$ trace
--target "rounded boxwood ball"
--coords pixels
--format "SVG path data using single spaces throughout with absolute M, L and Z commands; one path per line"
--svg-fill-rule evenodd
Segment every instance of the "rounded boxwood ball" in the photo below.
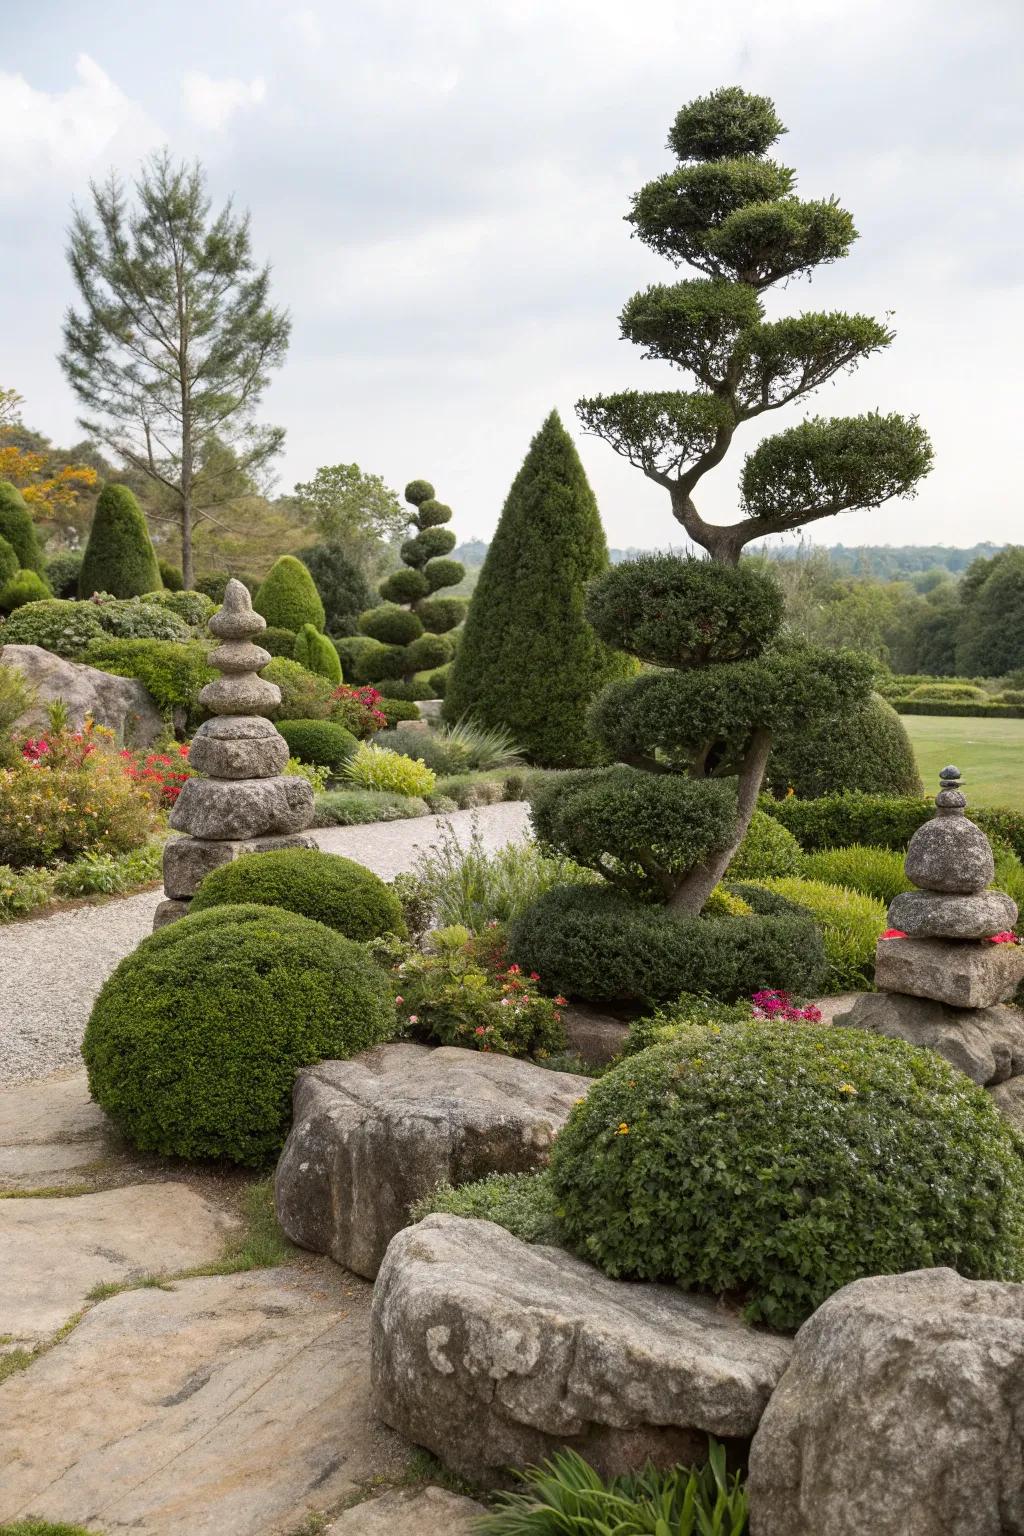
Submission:
M 416 613 L 392 603 L 387 603 L 360 614 L 359 627 L 362 633 L 386 645 L 405 646 L 423 634 L 423 626 Z
M 598 1080 L 558 1136 L 550 1164 L 556 1195 L 570 1246 L 611 1276 L 659 1281 L 747 1300 L 749 1316 L 777 1328 L 795 1328 L 833 1293 L 856 1278 L 947 1265 L 970 1278 L 1018 1281 L 1024 1277 L 1024 1161 L 1020 1144 L 984 1091 L 932 1051 L 862 1031 L 803 1024 L 751 1023 L 695 1028 L 669 1044 L 651 1047 Z
M 435 493 L 433 485 L 424 479 L 416 479 L 409 482 L 406 487 L 404 493 L 405 500 L 413 505 L 418 506 L 434 497 Z
M 277 722 L 277 729 L 288 745 L 290 754 L 306 764 L 325 766 L 334 773 L 340 773 L 348 759 L 356 750 L 358 742 L 354 734 L 338 722 L 325 719 L 288 719 Z
M 279 1151 L 290 1125 L 292 1090 L 297 1069 L 323 1059 L 347 1058 L 392 1036 L 395 1015 L 384 976 L 359 945 L 322 924 L 280 908 L 251 904 L 196 912 L 153 933 L 121 962 L 99 993 L 82 1041 L 91 1094 L 126 1138 L 141 1150 L 188 1158 L 223 1158 L 250 1166 L 262 1165 Z
M 375 874 L 352 860 L 313 849 L 293 848 L 246 855 L 213 871 L 203 879 L 191 905 L 192 913 L 247 902 L 282 908 L 320 922 L 351 940 L 366 941 L 387 934 L 405 935 L 406 929 L 398 896 Z
M 815 799 L 836 792 L 858 791 L 866 794 L 921 795 L 922 787 L 913 747 L 900 714 L 876 692 L 838 715 L 811 722 L 806 729 L 779 734 L 767 764 L 766 784 L 777 797 L 784 797 L 791 788 L 800 799 Z
M 780 587 L 771 574 L 747 565 L 732 567 L 691 557 L 654 553 L 618 564 L 592 584 L 587 597 L 586 616 L 603 641 L 655 665 L 686 668 L 753 658 L 780 632 L 785 606 Z
M 400 604 L 414 602 L 428 594 L 430 587 L 426 576 L 421 571 L 408 567 L 401 567 L 388 575 L 379 585 L 380 596 L 387 602 Z

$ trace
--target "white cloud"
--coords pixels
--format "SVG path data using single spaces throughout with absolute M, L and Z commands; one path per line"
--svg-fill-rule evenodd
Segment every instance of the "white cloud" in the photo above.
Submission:
M 4 130 L 0 138 L 0 196 L 24 191 L 27 178 L 35 181 L 56 175 L 59 179 L 102 170 L 110 161 L 129 151 L 133 160 L 164 137 L 141 105 L 127 96 L 96 61 L 83 52 L 75 62 L 76 83 L 64 91 L 50 92 L 34 88 L 20 75 L 0 72 L 0 97 L 4 102 Z
M 219 130 L 225 127 L 231 117 L 239 110 L 263 103 L 266 95 L 265 81 L 258 75 L 248 82 L 232 77 L 216 79 L 200 71 L 187 71 L 182 82 L 184 108 L 188 117 L 201 128 Z

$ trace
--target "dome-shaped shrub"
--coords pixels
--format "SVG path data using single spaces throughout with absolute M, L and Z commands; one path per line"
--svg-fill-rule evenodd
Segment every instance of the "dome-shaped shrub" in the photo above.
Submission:
M 404 499 L 417 508 L 423 503 L 434 498 L 435 493 L 433 485 L 424 479 L 414 479 L 407 484 L 404 493 Z
M 670 554 L 649 554 L 617 565 L 591 585 L 585 614 L 602 641 L 656 665 L 679 668 L 743 660 L 758 655 L 777 634 L 782 624 L 784 604 L 781 588 L 771 575 L 748 565 L 734 567 Z
M 406 564 L 418 568 L 422 567 L 432 559 L 448 556 L 455 547 L 457 540 L 455 533 L 445 527 L 433 526 L 423 530 L 412 538 L 405 541 L 401 547 L 401 557 Z
M 203 629 L 216 610 L 217 605 L 205 594 L 195 590 L 185 590 L 179 587 L 150 593 L 144 596 L 143 601 L 148 604 L 154 604 L 172 613 L 182 619 L 191 629 Z
M 363 634 L 384 644 L 394 646 L 405 646 L 423 634 L 423 626 L 416 614 L 410 610 L 392 603 L 388 603 L 367 611 L 360 615 L 359 624 Z
M 325 622 L 324 606 L 309 570 L 300 560 L 289 554 L 278 558 L 259 587 L 253 600 L 253 608 L 264 617 L 269 625 L 298 632 L 304 624 L 309 623 L 322 632 Z
M 59 599 L 77 598 L 78 583 L 83 557 L 83 551 L 62 550 L 50 556 L 46 562 L 46 573 L 53 595 Z
M 84 601 L 78 606 L 94 612 L 102 628 L 107 634 L 120 638 L 169 640 L 185 642 L 193 638 L 188 623 L 175 612 L 159 604 L 141 599 L 119 599 L 105 596 L 98 600 Z
M 47 584 L 37 572 L 30 570 L 19 570 L 6 582 L 0 588 L 0 611 L 9 613 L 27 604 L 48 600 L 50 590 Z
M 296 633 L 288 629 L 275 626 L 268 626 L 256 638 L 260 647 L 268 651 L 272 657 L 283 657 L 293 660 L 296 637 Z
M 79 595 L 86 600 L 95 592 L 108 593 L 117 598 L 130 598 L 161 589 L 163 583 L 143 512 L 136 497 L 126 485 L 107 484 L 99 494 L 79 576 Z
M 403 566 L 392 572 L 380 583 L 380 595 L 386 602 L 399 604 L 415 602 L 429 593 L 430 587 L 428 579 L 421 570 Z
M 278 729 L 288 745 L 291 755 L 305 763 L 325 766 L 335 773 L 340 773 L 345 763 L 358 746 L 356 736 L 339 723 L 325 719 L 286 719 L 279 722 Z
M 336 684 L 342 682 L 342 671 L 338 652 L 331 641 L 311 624 L 304 624 L 296 636 L 293 654 L 294 659 L 308 670 L 321 676 Z
M 0 534 L 13 548 L 17 557 L 19 569 L 29 569 L 44 577 L 46 573 L 44 557 L 30 511 L 20 491 L 11 483 L 0 480 Z
M 185 589 L 182 570 L 178 567 L 163 559 L 158 559 L 158 568 L 164 589 L 169 592 L 179 592 Z
M 0 631 L 0 640 L 4 644 L 37 646 L 69 659 L 81 659 L 92 641 L 104 638 L 105 631 L 97 616 L 97 605 L 72 600 L 49 599 L 22 605 L 9 617 Z
M 319 923 L 276 907 L 248 905 L 196 912 L 150 935 L 120 963 L 97 997 L 82 1043 L 91 1094 L 129 1141 L 142 1150 L 191 1158 L 223 1157 L 242 1164 L 259 1166 L 278 1151 L 288 1131 L 295 1072 L 322 1059 L 346 1058 L 390 1037 L 395 1024 L 385 978 L 359 945 Z
M 860 1277 L 948 1264 L 969 1278 L 1024 1279 L 1024 1163 L 1019 1144 L 984 1091 L 935 1053 L 854 1029 L 754 1023 L 695 1029 L 673 1043 L 644 1051 L 596 1082 L 556 1140 L 550 1169 L 570 1246 L 610 1275 L 666 1282 L 746 1299 L 751 1315 L 775 1327 L 794 1328 L 840 1287 Z
M 790 787 L 800 799 L 812 799 L 834 792 L 856 790 L 871 794 L 920 795 L 921 783 L 911 743 L 902 720 L 892 706 L 875 693 L 864 702 L 803 730 L 781 734 L 769 758 L 766 780 L 775 796 L 785 796 Z
M 280 689 L 282 701 L 270 711 L 275 721 L 325 719 L 330 713 L 332 705 L 333 685 L 325 678 L 309 671 L 297 662 L 282 656 L 275 656 L 262 670 L 261 675 Z
M 191 912 L 243 903 L 283 908 L 322 923 L 351 940 L 365 941 L 387 934 L 406 935 L 400 900 L 378 876 L 353 860 L 312 849 L 293 848 L 246 855 L 213 871 L 205 877 L 192 901 Z
M 442 557 L 437 557 L 428 561 L 423 570 L 431 593 L 447 587 L 459 584 L 465 576 L 465 567 L 460 561 Z
M 795 876 L 801 872 L 802 854 L 798 841 L 789 830 L 763 811 L 758 810 L 753 813 L 747 832 L 729 864 L 727 873 L 730 879 L 761 879 L 767 877 Z

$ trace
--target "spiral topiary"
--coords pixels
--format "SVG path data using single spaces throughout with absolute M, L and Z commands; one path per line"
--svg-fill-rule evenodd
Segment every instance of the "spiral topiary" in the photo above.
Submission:
M 195 912 L 149 936 L 123 960 L 102 988 L 91 1013 L 82 1046 L 92 1095 L 127 1139 L 140 1150 L 188 1158 L 223 1158 L 257 1167 L 276 1155 L 288 1132 L 295 1072 L 322 1059 L 345 1058 L 391 1037 L 395 1017 L 385 977 L 359 945 L 320 923 L 277 907 L 248 904 Z
M 455 534 L 441 525 L 451 520 L 452 509 L 435 498 L 433 486 L 425 480 L 413 480 L 406 486 L 405 499 L 415 509 L 409 519 L 417 532 L 400 546 L 403 567 L 389 574 L 379 586 L 384 603 L 361 614 L 358 625 L 362 634 L 378 642 L 387 653 L 362 653 L 358 681 L 378 681 L 396 678 L 410 685 L 416 673 L 441 666 L 452 658 L 451 641 L 440 637 L 460 625 L 466 613 L 467 602 L 458 598 L 432 599 L 435 591 L 458 584 L 466 573 L 461 563 L 446 558 L 456 544 Z
M 673 1042 L 643 1051 L 599 1079 L 573 1112 L 552 1150 L 551 1177 L 568 1244 L 609 1275 L 664 1282 L 746 1299 L 750 1318 L 784 1329 L 795 1328 L 836 1290 L 859 1277 L 947 1265 L 972 1278 L 1018 1281 L 1024 1278 L 1024 1164 L 1020 1143 L 983 1090 L 933 1052 L 865 1032 L 802 1024 L 724 1023 L 681 1030 Z
M 376 874 L 351 860 L 314 849 L 292 848 L 248 855 L 218 868 L 205 877 L 192 901 L 190 913 L 242 903 L 282 908 L 317 921 L 352 940 L 367 941 L 388 934 L 404 937 L 407 931 L 398 897 Z

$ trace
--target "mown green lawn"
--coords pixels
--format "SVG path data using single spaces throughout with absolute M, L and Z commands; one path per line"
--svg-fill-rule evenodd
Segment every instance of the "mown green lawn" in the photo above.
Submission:
M 963 775 L 963 785 L 969 804 L 1008 807 L 1024 812 L 1024 719 L 996 719 L 938 716 L 901 716 L 912 742 L 927 793 L 936 788 L 939 770 L 948 764 L 955 764 Z

